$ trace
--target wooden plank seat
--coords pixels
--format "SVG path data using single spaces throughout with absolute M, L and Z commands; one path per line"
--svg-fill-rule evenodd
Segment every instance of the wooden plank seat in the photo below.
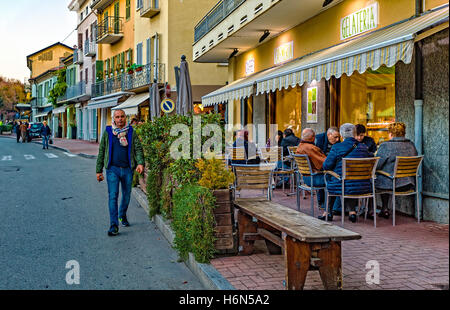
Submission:
M 265 240 L 270 254 L 280 254 L 284 252 L 286 284 L 286 289 L 293 290 L 303 290 L 308 270 L 318 270 L 325 289 L 342 289 L 342 269 L 341 242 L 347 240 L 353 240 L 362 238 L 359 234 L 350 231 L 273 202 L 258 198 L 236 199 L 234 203 L 236 208 L 239 234 L 239 255 L 252 255 L 255 240 Z

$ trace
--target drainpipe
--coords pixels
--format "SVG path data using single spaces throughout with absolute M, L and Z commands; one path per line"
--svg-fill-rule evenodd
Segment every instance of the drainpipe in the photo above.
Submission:
M 415 144 L 418 154 L 419 155 L 423 155 L 423 61 L 421 48 L 423 43 L 419 41 L 415 43 L 415 99 L 414 103 L 415 113 L 414 128 L 415 140 Z M 419 201 L 418 205 L 421 206 L 422 214 L 418 214 L 421 218 L 423 213 L 422 182 L 423 178 L 422 176 L 423 166 L 423 162 L 418 172 L 420 176 L 418 179 Z

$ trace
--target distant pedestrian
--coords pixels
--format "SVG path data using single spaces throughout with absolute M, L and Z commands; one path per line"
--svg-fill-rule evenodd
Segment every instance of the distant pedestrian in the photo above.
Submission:
M 103 173 L 103 169 L 105 166 L 108 188 L 109 198 L 110 228 L 108 232 L 108 236 L 114 236 L 118 234 L 119 230 L 118 226 L 120 221 L 122 225 L 126 227 L 130 225 L 126 215 L 130 200 L 134 169 L 141 175 L 144 169 L 144 157 L 142 147 L 139 139 L 132 126 L 126 126 L 126 116 L 124 110 L 115 110 L 113 117 L 113 126 L 107 126 L 101 140 L 96 168 L 97 180 L 100 182 L 104 180 Z M 121 184 L 122 190 L 122 200 L 118 211 L 119 184 Z
M 43 125 L 40 130 L 40 135 L 42 139 L 43 149 L 48 149 L 48 146 L 49 138 L 51 135 L 51 130 L 46 121 L 43 121 Z
M 21 131 L 20 126 L 21 126 L 21 122 L 20 121 L 16 123 L 15 128 L 17 143 L 19 143 L 21 135 Z
M 27 132 L 27 127 L 26 123 L 21 123 L 20 127 L 20 131 L 21 135 L 22 143 L 25 143 L 26 142 Z

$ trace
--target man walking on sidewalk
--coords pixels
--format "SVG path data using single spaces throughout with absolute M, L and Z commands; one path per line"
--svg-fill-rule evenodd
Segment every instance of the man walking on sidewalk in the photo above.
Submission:
M 49 138 L 51 135 L 51 131 L 46 121 L 44 121 L 40 131 L 40 135 L 42 139 L 43 147 L 43 149 L 48 149 Z
M 22 143 L 25 143 L 26 142 L 27 134 L 27 128 L 28 128 L 26 123 L 21 123 L 20 128 L 19 126 L 22 140 Z
M 141 175 L 144 169 L 144 157 L 140 141 L 132 126 L 126 126 L 126 116 L 124 110 L 115 110 L 113 117 L 113 126 L 107 126 L 101 140 L 96 168 L 97 178 L 98 182 L 104 181 L 103 168 L 105 166 L 108 188 L 109 198 L 110 228 L 108 232 L 109 237 L 117 235 L 119 231 L 118 227 L 119 221 L 126 227 L 130 225 L 127 219 L 126 214 L 130 200 L 134 169 Z M 119 183 L 121 184 L 122 190 L 122 200 L 118 211 Z

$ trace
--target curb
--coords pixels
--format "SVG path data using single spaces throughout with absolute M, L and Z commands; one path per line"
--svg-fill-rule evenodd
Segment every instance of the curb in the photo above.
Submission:
M 68 150 L 64 148 L 56 146 L 54 146 L 49 143 L 49 147 L 59 150 L 75 155 L 86 158 L 90 159 L 94 159 L 97 158 L 97 155 L 91 155 L 82 153 L 74 154 L 72 153 Z M 16 138 L 15 137 L 0 135 L 0 137 L 8 138 L 12 139 Z M 41 144 L 40 142 L 32 141 L 30 143 Z
M 187 266 L 207 289 L 214 290 L 236 290 L 211 264 L 203 264 L 196 261 L 193 254 L 189 252 L 189 258 L 185 263 Z M 170 223 L 163 219 L 161 215 L 155 215 L 152 219 L 164 236 L 173 247 L 174 243 L 174 239 L 175 235 L 170 226 Z M 140 188 L 132 188 L 132 194 L 136 199 L 141 207 L 149 214 L 149 209 L 146 195 Z

